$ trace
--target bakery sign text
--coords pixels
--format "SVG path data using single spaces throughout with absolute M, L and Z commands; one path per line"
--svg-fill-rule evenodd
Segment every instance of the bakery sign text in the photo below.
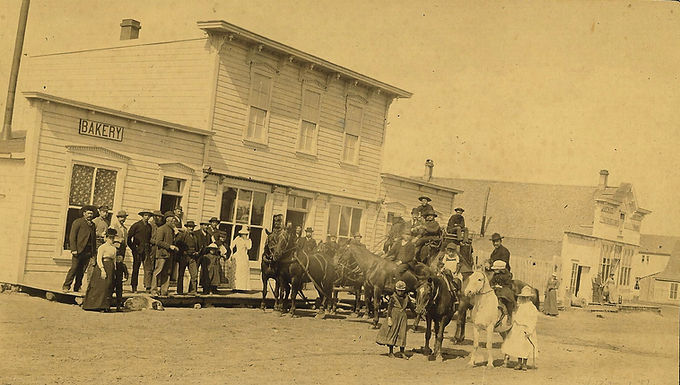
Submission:
M 79 119 L 79 124 L 78 131 L 80 135 L 90 136 L 112 140 L 122 142 L 123 139 L 124 127 L 112 125 L 111 124 L 85 119 Z

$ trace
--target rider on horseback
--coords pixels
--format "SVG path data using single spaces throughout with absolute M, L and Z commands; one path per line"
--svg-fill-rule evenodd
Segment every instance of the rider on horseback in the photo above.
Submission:
M 425 222 L 417 228 L 419 235 L 415 242 L 416 250 L 416 257 L 420 262 L 424 262 L 425 257 L 422 253 L 423 246 L 427 245 L 438 250 L 441 245 L 442 231 L 439 224 L 434 219 L 438 216 L 433 209 L 422 213 L 425 220 Z
M 409 271 L 420 280 L 420 277 L 424 275 L 423 273 L 425 265 L 417 261 L 415 256 L 416 252 L 415 245 L 412 240 L 412 234 L 410 229 L 405 228 L 402 232 L 402 241 L 395 243 L 385 256 L 386 259 L 396 261 L 397 267 L 393 279 L 395 282 L 400 279 L 403 280 L 403 276 Z
M 492 278 L 489 280 L 491 285 L 494 289 L 499 300 L 505 305 L 505 309 L 501 308 L 502 311 L 506 312 L 508 325 L 512 323 L 512 314 L 516 304 L 515 293 L 512 288 L 512 282 L 513 274 L 507 269 L 505 261 L 500 260 L 496 260 L 491 267 L 491 269 L 494 273 Z

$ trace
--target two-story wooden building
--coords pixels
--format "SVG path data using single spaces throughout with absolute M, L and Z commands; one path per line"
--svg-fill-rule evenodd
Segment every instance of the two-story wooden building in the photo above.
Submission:
M 184 219 L 202 220 L 217 216 L 232 239 L 243 226 L 248 226 L 254 246 L 249 252 L 254 279 L 258 270 L 266 228 L 271 228 L 272 216 L 280 213 L 296 225 L 314 227 L 317 240 L 334 234 L 344 241 L 357 231 L 363 233 L 365 243 L 372 244 L 380 211 L 381 164 L 389 106 L 395 99 L 411 97 L 408 92 L 223 21 L 198 22 L 198 27 L 207 33 L 203 38 L 143 44 L 130 39 L 109 47 L 36 56 L 24 61 L 15 125 L 27 129 L 25 160 L 21 165 L 26 176 L 22 195 L 25 199 L 25 218 L 17 218 L 21 230 L 0 242 L 19 243 L 18 253 L 3 255 L 15 267 L 3 277 L 5 281 L 59 284 L 68 265 L 68 228 L 84 204 L 108 204 L 114 212 L 123 208 L 131 214 L 128 225 L 137 220 L 136 213 L 143 209 L 167 210 L 179 205 L 185 210 Z

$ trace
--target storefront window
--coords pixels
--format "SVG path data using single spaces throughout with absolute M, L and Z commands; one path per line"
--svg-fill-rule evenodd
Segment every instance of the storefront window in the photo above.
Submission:
M 259 258 L 259 252 L 262 239 L 264 212 L 268 194 L 256 191 L 228 187 L 224 190 L 222 196 L 220 214 L 219 218 L 221 222 L 219 226 L 221 230 L 227 233 L 228 242 L 230 248 L 231 243 L 238 235 L 238 233 L 244 226 L 249 228 L 252 247 L 248 253 L 250 261 L 257 261 Z
M 117 171 L 98 167 L 79 164 L 74 164 L 72 170 L 71 183 L 69 193 L 69 203 L 65 228 L 65 233 L 63 245 L 64 249 L 69 249 L 70 247 L 68 240 L 71 226 L 74 220 L 82 216 L 80 211 L 83 205 L 93 205 L 97 206 L 106 205 L 113 208 L 116 186 Z
M 361 209 L 337 205 L 330 205 L 327 237 L 334 235 L 338 237 L 338 242 L 342 244 L 350 239 L 354 233 L 359 233 L 362 213 Z

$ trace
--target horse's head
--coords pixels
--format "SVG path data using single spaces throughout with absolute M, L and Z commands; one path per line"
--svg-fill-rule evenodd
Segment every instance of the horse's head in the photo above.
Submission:
M 270 234 L 267 239 L 265 243 L 265 257 L 270 260 L 275 262 L 281 259 L 281 258 L 287 251 L 289 237 L 287 231 L 278 231 Z
M 487 276 L 481 271 L 475 271 L 469 276 L 467 284 L 464 290 L 465 295 L 468 296 L 480 293 L 490 287 Z
M 435 294 L 434 284 L 432 278 L 428 278 L 427 281 L 423 282 L 416 290 L 416 307 L 415 311 L 418 318 L 420 318 L 425 311 L 427 307 L 433 299 Z

